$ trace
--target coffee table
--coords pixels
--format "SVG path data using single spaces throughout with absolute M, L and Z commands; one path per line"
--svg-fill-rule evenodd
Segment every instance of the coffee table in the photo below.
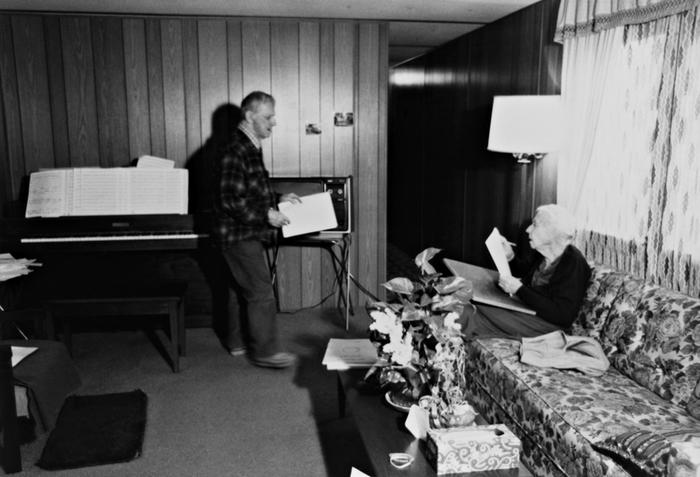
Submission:
M 338 386 L 339 410 L 342 417 L 349 408 L 373 468 L 374 477 L 411 477 L 415 476 L 428 477 L 437 475 L 435 469 L 426 458 L 424 441 L 414 438 L 404 425 L 407 414 L 391 408 L 384 400 L 384 392 L 373 386 L 363 384 L 363 377 L 367 369 L 353 369 L 337 372 Z M 531 473 L 521 464 L 518 469 L 499 470 L 459 474 L 467 477 L 531 477 Z M 409 454 L 415 458 L 409 468 L 397 469 L 389 463 L 389 453 L 400 452 Z M 477 424 L 487 424 L 482 417 L 478 415 Z

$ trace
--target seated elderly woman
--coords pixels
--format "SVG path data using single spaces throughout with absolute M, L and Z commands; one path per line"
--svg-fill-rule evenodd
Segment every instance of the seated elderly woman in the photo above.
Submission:
M 536 316 L 489 307 L 480 306 L 478 312 L 469 318 L 465 328 L 465 335 L 521 337 L 531 337 L 570 327 L 579 309 L 586 291 L 591 273 L 589 265 L 579 250 L 571 244 L 575 228 L 573 217 L 561 206 L 551 204 L 538 207 L 532 223 L 526 230 L 530 245 L 536 252 L 529 258 L 521 257 L 515 258 L 511 246 L 504 241 L 504 247 L 514 276 L 500 275 L 498 284 L 507 293 L 515 295 L 536 312 Z

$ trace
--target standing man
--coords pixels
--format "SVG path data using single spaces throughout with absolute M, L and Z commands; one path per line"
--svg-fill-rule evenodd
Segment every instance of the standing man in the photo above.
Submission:
M 276 325 L 276 305 L 269 271 L 264 254 L 264 244 L 274 239 L 278 228 L 289 223 L 289 219 L 276 209 L 276 196 L 271 187 L 268 172 L 264 166 L 261 147 L 261 140 L 268 138 L 275 124 L 275 99 L 267 93 L 255 91 L 244 98 L 241 104 L 241 120 L 231 142 L 220 151 L 216 162 L 213 237 L 222 252 L 232 277 L 245 305 L 248 335 L 247 350 L 241 335 L 229 337 L 230 353 L 234 355 L 248 353 L 249 359 L 254 365 L 273 368 L 287 368 L 295 362 L 295 356 L 280 350 Z M 279 200 L 295 202 L 301 201 L 296 194 L 287 194 Z M 231 329 L 238 330 L 234 323 Z

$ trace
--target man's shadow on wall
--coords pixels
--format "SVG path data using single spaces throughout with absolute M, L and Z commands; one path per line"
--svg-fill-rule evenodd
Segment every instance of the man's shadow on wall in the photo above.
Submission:
M 195 230 L 211 234 L 213 223 L 213 203 L 218 194 L 217 163 L 225 147 L 232 141 L 234 133 L 241 118 L 241 111 L 238 105 L 225 103 L 217 107 L 211 118 L 211 135 L 206 141 L 187 161 L 185 166 L 189 173 L 189 212 L 195 216 Z M 232 279 L 224 259 L 219 250 L 210 241 L 199 249 L 196 258 L 211 293 L 211 305 L 212 325 L 223 346 L 227 348 L 235 344 L 228 341 L 229 336 L 238 332 L 239 323 L 246 323 L 239 316 L 245 309 L 239 305 L 236 292 L 232 287 Z

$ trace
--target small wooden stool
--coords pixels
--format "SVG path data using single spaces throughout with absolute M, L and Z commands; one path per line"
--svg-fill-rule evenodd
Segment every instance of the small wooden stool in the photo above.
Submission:
M 46 330 L 49 339 L 55 339 L 55 319 L 63 319 L 63 339 L 67 349 L 72 352 L 70 317 L 120 316 L 132 316 L 136 315 L 151 316 L 168 315 L 168 334 L 170 341 L 166 347 L 174 373 L 179 371 L 179 357 L 186 355 L 186 334 L 184 320 L 184 296 L 187 286 L 185 282 L 176 281 L 169 282 L 138 284 L 132 283 L 73 287 L 71 291 L 55 294 L 45 300 Z

